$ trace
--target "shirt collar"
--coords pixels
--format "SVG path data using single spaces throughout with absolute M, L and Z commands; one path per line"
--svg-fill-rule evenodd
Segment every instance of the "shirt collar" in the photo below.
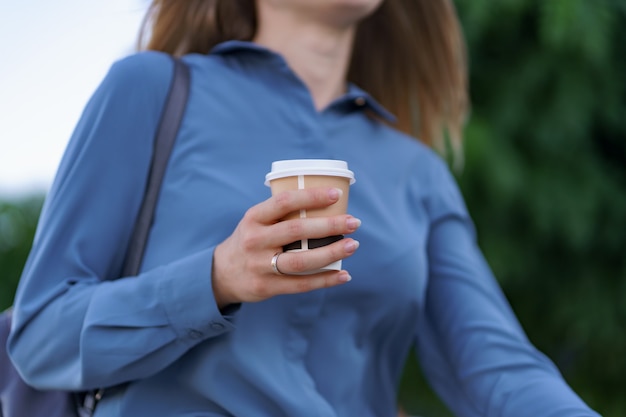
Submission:
M 369 94 L 357 86 L 349 82 L 348 91 L 340 100 L 353 102 L 355 106 L 366 108 L 374 112 L 377 116 L 390 123 L 393 124 L 397 123 L 397 118 Z
M 256 51 L 267 53 L 272 53 L 271 51 L 263 46 L 257 44 L 249 41 L 233 40 L 229 40 L 218 44 L 209 52 L 212 54 L 225 54 L 239 50 Z
M 352 103 L 356 106 L 373 111 L 378 116 L 389 123 L 396 124 L 397 118 L 372 97 L 372 96 L 354 84 L 349 83 L 347 93 L 338 99 L 335 103 Z M 287 65 L 285 59 L 279 54 L 263 46 L 248 41 L 232 40 L 228 40 L 217 45 L 211 50 L 210 54 L 225 55 L 240 52 L 252 52 L 277 61 L 283 65 Z

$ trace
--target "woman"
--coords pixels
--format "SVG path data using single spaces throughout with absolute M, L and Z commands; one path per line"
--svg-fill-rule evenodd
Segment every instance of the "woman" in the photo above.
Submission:
M 8 344 L 14 361 L 28 381 L 39 388 L 89 389 L 108 386 L 95 416 L 394 416 L 396 390 L 406 354 L 415 345 L 426 376 L 443 399 L 458 416 L 597 416 L 567 386 L 552 363 L 528 342 L 477 248 L 471 222 L 452 176 L 436 153 L 406 133 L 418 133 L 425 143 L 438 144 L 445 130 L 457 145 L 466 108 L 465 73 L 462 44 L 452 4 L 447 0 L 188 0 L 153 0 L 146 26 L 149 50 L 116 63 L 91 100 L 71 140 L 45 206 L 16 301 L 15 329 Z M 110 281 L 119 271 L 146 178 L 151 144 L 173 67 L 167 56 L 155 50 L 181 55 L 191 69 L 192 87 L 185 117 L 168 167 L 140 276 Z M 358 179 L 350 191 L 349 214 L 330 218 L 280 221 L 288 212 L 331 205 L 341 197 L 335 189 L 312 189 L 271 196 L 262 179 L 275 159 L 325 158 L 346 160 Z M 276 254 L 289 241 L 344 234 L 344 240 L 306 252 Z M 294 275 L 343 258 L 345 270 L 304 276 Z

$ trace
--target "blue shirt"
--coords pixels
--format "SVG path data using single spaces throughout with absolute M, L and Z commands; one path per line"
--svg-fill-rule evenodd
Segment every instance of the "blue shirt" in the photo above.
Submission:
M 426 146 L 381 122 L 394 118 L 356 86 L 321 112 L 316 111 L 309 92 L 281 56 L 253 44 L 234 41 L 219 45 L 208 55 L 192 54 L 183 58 L 191 69 L 192 85 L 187 109 L 167 170 L 140 276 L 117 280 L 146 180 L 152 142 L 172 73 L 170 58 L 158 52 L 143 52 L 116 62 L 88 104 L 70 141 L 45 204 L 33 247 L 18 291 L 13 332 L 9 342 L 11 356 L 29 383 L 41 388 L 86 389 L 123 384 L 108 390 L 95 416 L 241 416 L 245 417 L 394 416 L 397 388 L 406 356 L 414 345 L 427 378 L 451 409 L 460 416 L 596 416 L 568 387 L 553 364 L 529 343 L 477 247 L 473 227 L 458 189 L 444 162 Z M 349 213 L 363 220 L 361 228 L 352 236 L 362 244 L 356 254 L 343 262 L 354 279 L 345 285 L 296 295 L 279 296 L 221 313 L 213 299 L 211 278 L 213 248 L 229 236 L 247 209 L 271 196 L 263 180 L 275 159 L 325 158 L 347 160 L 358 181 L 350 189 Z

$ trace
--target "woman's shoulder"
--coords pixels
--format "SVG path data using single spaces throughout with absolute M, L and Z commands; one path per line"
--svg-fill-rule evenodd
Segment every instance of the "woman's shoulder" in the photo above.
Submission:
M 126 56 L 116 61 L 112 64 L 110 72 L 118 76 L 127 77 L 140 77 L 154 75 L 171 71 L 172 63 L 172 56 L 164 52 L 156 51 L 141 51 Z
M 407 185 L 421 195 L 425 195 L 429 197 L 437 197 L 443 194 L 457 195 L 458 191 L 458 184 L 451 166 L 443 152 L 438 149 L 423 142 L 417 138 L 402 132 L 390 126 L 385 126 L 385 145 L 393 148 L 393 155 L 397 168 L 410 173 Z
M 164 93 L 166 90 L 173 73 L 173 60 L 171 56 L 163 52 L 151 51 L 142 51 L 124 57 L 114 62 L 111 66 L 103 82 L 109 88 L 118 89 L 127 93 L 135 93 L 142 92 L 149 95 L 156 93 Z
M 399 130 L 392 126 L 386 124 L 380 123 L 380 127 L 385 139 L 385 146 L 391 147 L 397 156 L 405 160 L 410 164 L 414 164 L 418 171 L 423 170 L 431 171 L 433 170 L 438 171 L 447 167 L 447 164 L 439 151 L 434 147 L 427 144 L 418 138 Z

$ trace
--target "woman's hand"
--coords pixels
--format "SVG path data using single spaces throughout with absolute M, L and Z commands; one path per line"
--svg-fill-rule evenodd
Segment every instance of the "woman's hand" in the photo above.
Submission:
M 348 215 L 341 215 L 330 217 L 310 218 L 279 221 L 289 213 L 300 210 L 326 207 L 338 201 L 341 195 L 341 190 L 330 188 L 313 188 L 315 189 L 287 191 L 270 198 L 248 210 L 231 236 L 215 248 L 213 263 L 213 289 L 217 304 L 221 308 L 234 303 L 260 301 L 280 294 L 297 293 L 333 286 L 348 282 L 351 278 L 347 271 L 330 271 L 308 275 L 290 275 L 316 269 L 352 255 L 358 247 L 358 242 L 350 238 L 346 238 L 323 247 L 300 252 L 286 252 L 280 255 L 276 266 L 282 274 L 277 274 L 270 263 L 274 254 L 281 252 L 284 245 L 298 240 L 348 234 L 354 232 L 360 225 L 360 220 Z

